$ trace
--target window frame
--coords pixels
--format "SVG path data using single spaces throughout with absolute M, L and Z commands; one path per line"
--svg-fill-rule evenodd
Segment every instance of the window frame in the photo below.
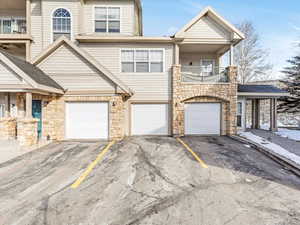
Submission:
M 54 33 L 53 26 L 54 26 L 53 22 L 54 16 L 53 16 L 56 10 L 60 9 L 64 9 L 68 11 L 70 15 L 70 40 L 73 40 L 73 17 L 72 12 L 69 8 L 65 7 L 57 7 L 52 10 L 50 19 L 51 21 L 51 43 L 55 42 L 54 39 Z
M 203 61 L 212 61 L 212 75 L 209 76 L 213 76 L 215 73 L 215 71 L 214 71 L 216 67 L 215 68 L 216 64 L 216 59 L 210 58 L 204 58 L 200 60 L 201 73 L 208 73 L 208 72 L 203 70 L 204 68 Z
M 238 101 L 237 103 L 237 107 L 236 116 L 237 117 L 236 119 L 237 121 L 236 120 L 236 125 L 238 128 L 242 128 L 243 126 L 243 113 L 244 103 L 242 101 Z M 241 118 L 241 124 L 239 127 L 238 123 L 238 119 L 239 115 Z M 241 111 L 242 112 L 239 112 L 239 104 L 241 108 L 240 107 Z
M 122 32 L 122 6 L 120 5 L 94 5 L 93 8 L 93 33 L 100 34 L 121 34 Z M 95 31 L 96 25 L 96 8 L 106 8 L 106 32 L 97 32 Z M 120 12 L 119 16 L 120 16 L 119 20 L 116 20 L 108 19 L 108 9 L 111 8 L 119 8 Z M 120 25 L 120 31 L 118 32 L 109 32 L 109 21 L 119 21 Z
M 120 73 L 125 74 L 146 74 L 144 73 L 151 74 L 161 74 L 165 73 L 166 69 L 165 67 L 166 63 L 165 50 L 164 48 L 121 48 L 119 57 L 120 61 L 119 66 L 120 64 Z M 148 71 L 150 72 L 136 72 L 136 51 L 147 51 L 149 52 L 148 67 Z M 133 59 L 134 67 L 134 71 L 132 72 L 123 72 L 122 69 L 122 62 L 123 64 L 122 57 L 122 52 L 124 51 L 134 51 Z M 157 63 L 159 61 L 151 61 L 151 57 L 150 52 L 153 51 L 162 51 L 162 72 L 152 72 L 151 69 L 151 64 L 152 62 L 156 62 Z

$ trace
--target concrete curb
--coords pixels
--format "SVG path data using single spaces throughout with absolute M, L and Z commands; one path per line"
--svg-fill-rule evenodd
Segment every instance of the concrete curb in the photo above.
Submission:
M 238 136 L 229 136 L 233 139 L 242 143 L 250 145 L 253 148 L 261 152 L 267 156 L 283 166 L 294 173 L 295 174 L 300 177 L 300 165 L 299 165 L 288 159 L 274 152 L 267 148 L 252 141 L 242 137 Z

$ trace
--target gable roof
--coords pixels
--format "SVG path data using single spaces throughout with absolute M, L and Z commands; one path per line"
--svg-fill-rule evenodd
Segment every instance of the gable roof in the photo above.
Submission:
M 184 32 L 185 32 L 201 19 L 203 17 L 207 15 L 209 15 L 211 16 L 226 28 L 238 35 L 240 39 L 244 39 L 245 37 L 246 36 L 233 25 L 226 20 L 221 16 L 213 9 L 211 7 L 207 7 L 204 9 L 195 17 L 180 30 L 175 34 L 175 37 L 181 37 Z
M 110 80 L 115 84 L 125 93 L 130 94 L 128 95 L 133 95 L 133 91 L 125 84 L 119 79 L 112 74 L 114 73 L 111 72 L 106 68 L 102 65 L 85 51 L 72 42 L 68 39 L 63 36 L 58 39 L 43 52 L 33 60 L 33 64 L 36 65 L 40 64 L 43 60 L 47 58 L 49 55 L 55 51 L 61 46 L 65 44 L 69 46 L 71 48 L 82 57 L 89 63 L 98 70 L 102 72 L 104 76 Z
M 41 90 L 49 92 L 59 93 L 62 94 L 63 92 L 63 88 L 53 80 L 40 69 L 34 65 L 26 61 L 12 55 L 3 51 L 0 51 L 0 60 L 2 61 L 12 70 L 19 76 L 25 80 L 32 88 Z

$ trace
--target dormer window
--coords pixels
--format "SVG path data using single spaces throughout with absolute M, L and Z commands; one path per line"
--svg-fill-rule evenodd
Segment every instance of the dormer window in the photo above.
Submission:
M 95 32 L 100 33 L 120 33 L 120 7 L 95 7 Z
M 71 39 L 71 15 L 69 11 L 63 8 L 58 8 L 60 9 L 56 9 L 53 14 L 53 41 L 57 40 L 59 37 L 64 35 L 65 36 L 70 39 Z

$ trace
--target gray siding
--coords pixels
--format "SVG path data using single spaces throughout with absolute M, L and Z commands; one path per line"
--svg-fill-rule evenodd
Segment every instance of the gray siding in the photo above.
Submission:
M 145 101 L 153 101 L 157 100 L 162 101 L 166 101 L 170 100 L 171 88 L 171 81 L 173 58 L 173 45 L 169 44 L 108 44 L 94 43 L 89 44 L 81 44 L 80 47 L 87 51 L 91 55 L 103 65 L 107 68 L 116 76 L 132 89 L 135 93 L 133 97 L 129 100 L 138 101 L 136 100 Z M 121 73 L 121 49 L 125 49 L 136 48 L 161 48 L 165 50 L 165 72 L 161 73 Z
M 51 55 L 38 66 L 47 74 L 65 89 L 67 89 L 70 91 L 82 91 L 86 90 L 103 91 L 109 91 L 111 92 L 115 90 L 115 85 L 102 74 L 99 72 L 80 56 L 72 49 L 69 47 L 64 45 L 60 47 Z

